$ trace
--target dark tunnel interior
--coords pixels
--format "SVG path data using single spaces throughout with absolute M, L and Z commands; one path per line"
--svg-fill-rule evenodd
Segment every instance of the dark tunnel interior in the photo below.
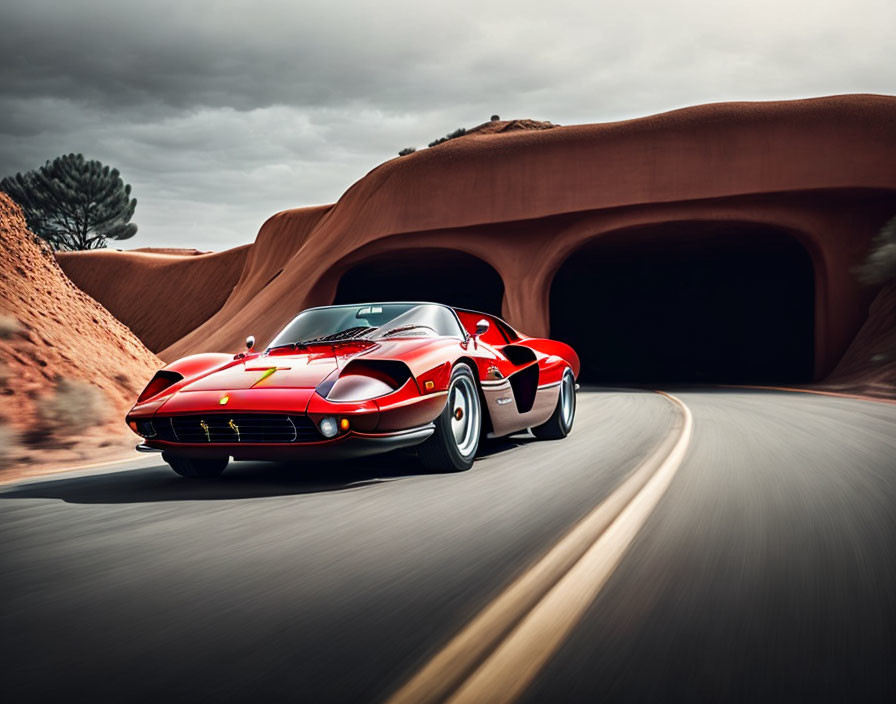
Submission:
M 800 242 L 786 234 L 770 228 L 745 225 L 694 223 L 672 223 L 641 230 L 632 230 L 596 239 L 571 255 L 557 273 L 550 292 L 551 336 L 572 344 L 582 361 L 581 380 L 594 383 L 707 382 L 728 383 L 761 383 L 806 382 L 812 379 L 814 347 L 814 276 L 810 257 Z
M 500 315 L 504 289 L 503 281 L 498 273 L 491 265 L 476 257 L 463 252 L 447 249 L 419 249 L 389 253 L 372 257 L 358 264 L 346 272 L 339 282 L 334 303 L 349 303 L 379 301 L 431 301 Z

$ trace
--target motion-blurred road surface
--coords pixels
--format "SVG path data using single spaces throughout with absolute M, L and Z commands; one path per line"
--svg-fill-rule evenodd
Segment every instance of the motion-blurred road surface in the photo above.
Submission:
M 353 463 L 296 467 L 235 462 L 219 481 L 184 481 L 152 457 L 119 466 L 0 486 L 0 630 L 4 701 L 83 700 L 226 702 L 273 699 L 316 702 L 384 701 L 432 659 L 447 642 L 620 485 L 680 425 L 679 410 L 664 397 L 645 391 L 582 389 L 575 429 L 565 441 L 543 442 L 525 435 L 485 446 L 472 471 L 458 474 L 423 474 L 412 457 L 394 456 Z M 722 389 L 673 389 L 693 414 L 693 434 L 685 461 L 608 581 L 523 696 L 523 701 L 896 701 L 896 406 L 806 394 Z

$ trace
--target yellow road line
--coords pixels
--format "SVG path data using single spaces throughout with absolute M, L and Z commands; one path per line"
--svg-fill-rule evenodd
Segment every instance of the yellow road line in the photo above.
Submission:
M 521 694 L 568 635 L 607 580 L 651 511 L 665 491 L 685 455 L 690 440 L 693 423 L 690 412 L 680 400 L 667 394 L 662 394 L 679 408 L 681 415 L 675 428 L 648 458 L 608 497 L 581 521 L 555 546 L 484 609 L 389 700 L 390 704 L 453 702 L 510 702 Z

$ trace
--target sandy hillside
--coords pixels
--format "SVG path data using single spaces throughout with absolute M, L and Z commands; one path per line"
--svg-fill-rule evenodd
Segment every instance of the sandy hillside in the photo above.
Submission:
M 76 463 L 86 457 L 95 462 L 106 456 L 120 455 L 125 447 L 132 447 L 136 438 L 126 427 L 122 418 L 141 389 L 162 363 L 136 336 L 93 299 L 76 287 L 62 272 L 49 248 L 28 231 L 20 210 L 5 194 L 0 193 L 0 246 L 5 254 L 0 260 L 0 446 L 0 478 L 9 478 L 33 467 L 56 463 Z

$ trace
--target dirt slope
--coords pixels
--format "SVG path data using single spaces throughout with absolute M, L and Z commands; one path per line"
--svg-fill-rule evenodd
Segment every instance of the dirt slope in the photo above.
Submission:
M 251 244 L 218 253 L 200 253 L 193 250 L 97 251 L 56 253 L 59 263 L 66 275 L 81 289 L 97 300 L 117 318 L 131 329 L 149 349 L 157 352 L 189 333 L 218 311 L 227 299 L 240 276 Z
M 22 470 L 22 465 L 47 462 L 75 462 L 88 452 L 92 460 L 135 443 L 136 437 L 124 426 L 123 417 L 133 400 L 161 363 L 132 332 L 74 284 L 62 272 L 49 248 L 28 231 L 20 209 L 4 194 L 0 194 L 0 280 L 0 428 L 3 435 L 0 479 Z

